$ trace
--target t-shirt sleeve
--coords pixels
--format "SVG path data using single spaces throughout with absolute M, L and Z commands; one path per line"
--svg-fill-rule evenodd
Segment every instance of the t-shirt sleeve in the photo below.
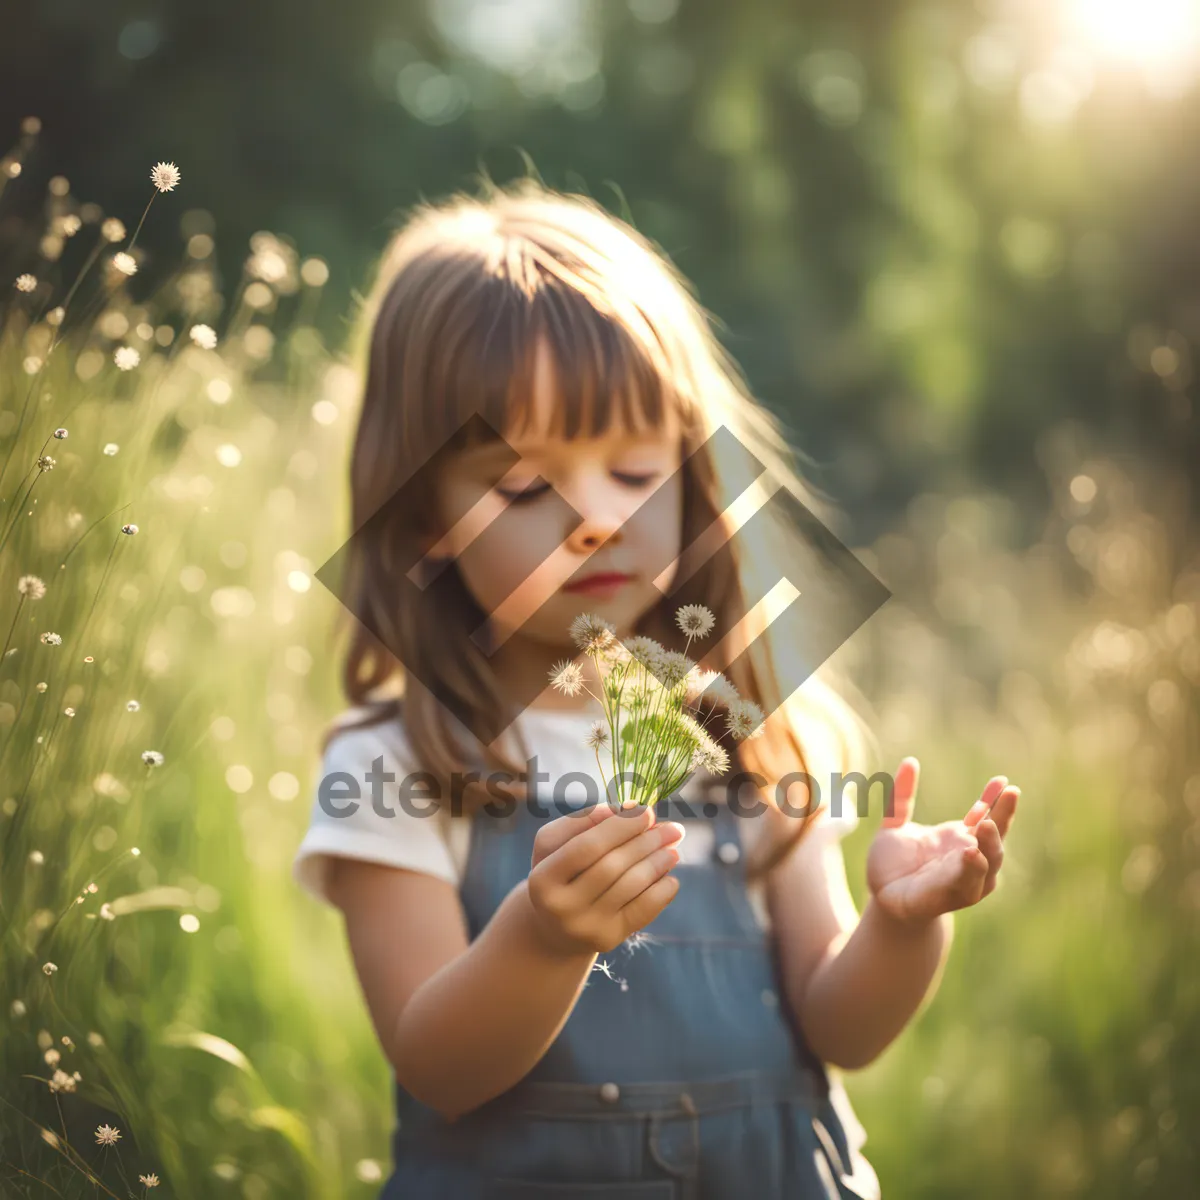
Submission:
M 293 878 L 320 902 L 331 903 L 327 887 L 330 858 L 339 856 L 419 871 L 458 885 L 458 872 L 447 841 L 444 826 L 431 799 L 422 798 L 425 788 L 415 788 L 412 804 L 399 804 L 399 787 L 405 776 L 417 769 L 401 728 L 395 724 L 338 731 L 328 744 L 311 790 L 312 802 L 309 825 L 293 861 Z M 367 775 L 374 769 L 394 773 L 394 780 L 380 783 L 380 803 L 374 803 Z

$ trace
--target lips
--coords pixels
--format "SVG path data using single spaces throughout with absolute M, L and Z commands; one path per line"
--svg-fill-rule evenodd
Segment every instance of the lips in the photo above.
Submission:
M 573 592 L 602 592 L 614 590 L 631 580 L 633 576 L 618 572 L 598 572 L 574 581 L 564 586 L 564 591 Z

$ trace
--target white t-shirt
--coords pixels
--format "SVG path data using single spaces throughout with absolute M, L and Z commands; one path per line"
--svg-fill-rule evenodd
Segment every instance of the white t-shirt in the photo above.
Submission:
M 471 820 L 449 817 L 447 804 L 434 816 L 416 816 L 397 803 L 397 788 L 406 774 L 419 770 L 400 721 L 393 720 L 335 734 L 328 744 L 314 788 L 310 824 L 293 861 L 293 877 L 315 898 L 328 904 L 327 875 L 330 855 L 356 858 L 431 874 L 456 886 L 461 882 L 470 846 Z M 549 774 L 550 797 L 556 782 L 570 772 L 585 772 L 594 780 L 597 798 L 605 794 L 595 755 L 583 742 L 598 712 L 571 712 L 526 708 L 518 718 L 530 755 L 537 755 L 537 771 Z M 870 1163 L 859 1154 L 867 1135 L 853 1110 L 838 1071 L 829 1070 L 831 1097 L 855 1156 L 855 1180 L 865 1196 L 878 1195 L 878 1183 Z M 350 815 L 334 816 L 321 807 L 316 794 L 322 780 L 341 771 L 357 780 L 358 804 Z M 713 850 L 714 827 L 708 820 L 686 820 L 687 833 L 680 844 L 681 862 L 707 861 Z M 376 758 L 382 757 L 382 772 L 395 772 L 395 781 L 382 783 L 384 804 L 396 815 L 384 818 L 375 812 L 365 777 Z M 853 805 L 843 805 L 839 815 L 826 811 L 820 819 L 837 838 L 856 827 L 858 816 Z M 761 927 L 770 927 L 762 880 L 747 885 L 747 896 Z M 738 829 L 745 854 L 752 854 L 765 822 L 742 818 Z M 565 783 L 560 792 L 564 805 L 587 803 L 587 787 L 580 779 Z M 366 715 L 357 707 L 342 714 L 339 724 L 353 723 Z M 412 793 L 418 811 L 429 803 L 420 787 Z M 350 799 L 332 798 L 329 805 L 336 810 L 351 805 Z M 817 746 L 813 762 L 832 762 Z M 331 798 L 347 795 L 341 786 L 329 794 Z M 686 784 L 680 796 L 689 797 Z
M 419 769 L 400 720 L 392 720 L 335 734 L 326 749 L 313 795 L 310 825 L 293 861 L 294 878 L 312 895 L 328 904 L 327 877 L 329 855 L 346 856 L 427 873 L 458 886 L 462 879 L 470 846 L 471 820 L 450 817 L 446 803 L 434 815 L 417 815 L 423 808 L 435 807 L 420 784 L 413 791 L 408 813 L 396 800 L 400 780 Z M 548 775 L 547 796 L 569 772 L 586 773 L 594 783 L 594 798 L 605 793 L 594 752 L 583 742 L 596 714 L 528 708 L 517 719 L 526 739 L 530 755 L 537 756 L 537 770 Z M 357 781 L 357 808 L 338 817 L 326 811 L 318 802 L 317 787 L 335 773 L 345 773 Z M 710 821 L 684 819 L 687 833 L 679 845 L 682 863 L 707 862 L 713 851 L 714 828 Z M 395 773 L 396 782 L 382 783 L 384 806 L 396 815 L 383 817 L 374 810 L 365 777 L 375 759 L 382 757 L 382 771 Z M 760 925 L 765 929 L 771 926 L 762 879 L 749 884 L 746 893 Z M 581 807 L 589 800 L 587 784 L 575 778 L 557 789 L 563 806 Z M 740 819 L 739 832 L 745 855 L 753 855 L 765 822 L 750 817 Z M 820 819 L 841 837 L 858 823 L 854 806 L 845 804 L 837 817 L 826 812 Z M 339 783 L 330 793 L 329 805 L 334 811 L 353 808 L 353 793 Z M 342 725 L 365 717 L 364 709 L 350 709 L 338 719 Z M 691 794 L 686 784 L 681 794 L 684 799 Z

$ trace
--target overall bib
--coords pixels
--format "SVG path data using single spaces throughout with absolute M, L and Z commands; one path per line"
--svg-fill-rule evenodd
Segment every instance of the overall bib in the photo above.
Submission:
M 773 939 L 757 923 L 745 890 L 740 821 L 723 803 L 704 805 L 705 816 L 673 817 L 666 799 L 656 809 L 657 820 L 711 820 L 716 828 L 709 860 L 675 866 L 681 884 L 673 900 L 653 922 L 597 962 L 560 1034 L 533 1069 L 510 1089 L 450 1123 L 396 1085 L 398 1123 L 393 1138 L 394 1170 L 380 1200 L 874 1200 L 876 1183 L 856 1184 L 846 1134 L 829 1097 L 826 1070 L 807 1047 L 782 1000 Z M 562 813 L 546 798 L 538 805 L 518 803 L 512 815 L 462 817 L 474 821 L 460 893 L 473 941 L 512 888 L 528 875 L 536 830 Z

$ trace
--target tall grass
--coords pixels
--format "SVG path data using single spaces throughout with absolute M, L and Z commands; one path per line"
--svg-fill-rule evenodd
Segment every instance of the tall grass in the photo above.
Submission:
M 139 1175 L 158 1175 L 157 1196 L 369 1196 L 386 1170 L 392 1098 L 335 917 L 297 892 L 288 869 L 307 817 L 319 729 L 340 701 L 327 637 L 336 602 L 310 579 L 345 533 L 344 463 L 356 382 L 312 326 L 327 272 L 274 235 L 256 236 L 241 277 L 228 286 L 215 274 L 211 225 L 186 206 L 187 174 L 144 218 L 181 223 L 182 257 L 174 270 L 144 257 L 131 277 L 108 265 L 129 243 L 62 180 L 51 181 L 36 250 L 20 268 L 38 281 L 31 292 L 5 284 L 0 339 L 0 635 L 7 634 L 0 677 L 0 1194 L 23 1197 L 143 1194 Z M 1052 504 L 1043 528 L 1029 534 L 1004 496 L 924 495 L 863 555 L 896 596 L 842 652 L 873 700 L 890 764 L 913 752 L 924 762 L 917 820 L 958 817 L 990 773 L 1003 770 L 1024 789 L 999 892 L 957 919 L 955 945 L 937 998 L 877 1063 L 847 1079 L 888 1197 L 1186 1195 L 1198 1172 L 1193 1134 L 1200 1125 L 1200 803 L 1196 695 L 1200 677 L 1200 566 L 1177 480 L 1108 454 L 1078 426 L 1062 426 L 1041 447 Z M 845 844 L 857 896 L 873 818 Z M 119 346 L 138 350 L 138 364 L 123 372 L 113 359 Z M 190 336 L 201 322 L 220 332 L 211 350 Z M 18 588 L 26 575 L 45 581 L 43 598 Z M 114 1146 L 96 1142 L 103 1124 L 121 1131 Z

